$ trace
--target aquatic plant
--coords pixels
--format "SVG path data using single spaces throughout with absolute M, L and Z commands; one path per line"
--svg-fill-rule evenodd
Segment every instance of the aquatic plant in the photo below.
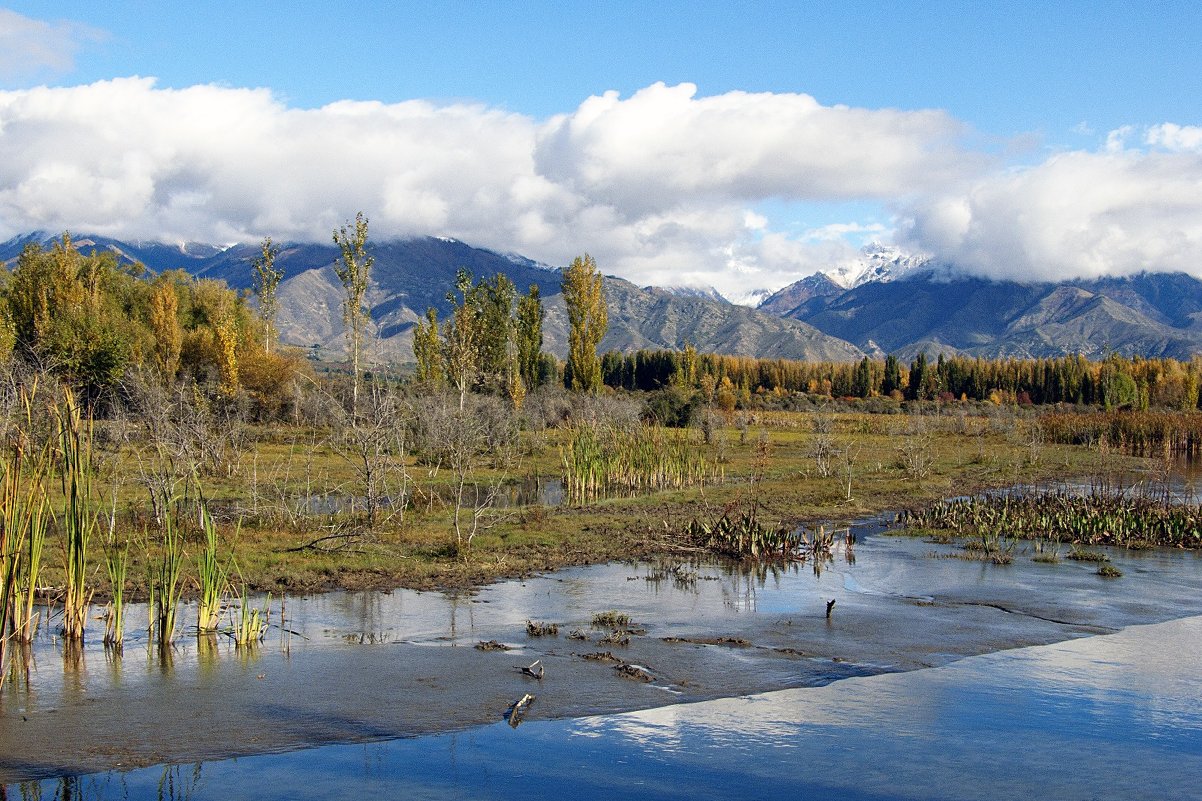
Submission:
M 54 407 L 60 434 L 61 482 L 64 499 L 62 522 L 65 566 L 65 587 L 63 599 L 62 633 L 65 639 L 79 641 L 83 640 L 92 593 L 86 588 L 87 551 L 90 540 L 98 524 L 98 516 L 92 501 L 93 468 L 91 447 L 92 421 L 83 422 L 80 410 L 70 389 L 64 389 L 63 401 Z
M 178 528 L 168 505 L 162 520 L 156 561 L 148 561 L 150 600 L 148 608 L 151 619 L 152 636 L 156 633 L 160 646 L 167 646 L 174 640 L 179 602 L 182 592 L 181 573 L 184 556 L 182 532 Z
M 624 628 L 631 624 L 631 617 L 627 614 L 621 613 L 614 610 L 594 614 L 590 625 L 595 628 L 609 628 L 611 629 Z
M 1065 558 L 1075 561 L 1102 563 L 1108 562 L 1109 558 L 1106 554 L 1099 551 L 1083 548 L 1078 545 L 1074 545 L 1067 554 Z
M 1117 578 L 1122 576 L 1123 574 L 1121 570 L 1113 565 L 1106 563 L 1099 565 L 1096 572 L 1098 576 L 1105 578 Z
M 561 451 L 565 491 L 570 503 L 583 504 L 615 492 L 638 492 L 689 487 L 720 479 L 722 473 L 708 467 L 701 448 L 684 433 L 669 435 L 662 429 L 652 426 L 644 426 L 633 431 L 602 429 L 587 425 L 574 427 Z
M 979 537 L 984 540 L 1010 538 L 1059 541 L 1091 546 L 1105 545 L 1132 548 L 1159 546 L 1202 548 L 1202 508 L 1195 505 L 1173 504 L 1161 499 L 1095 490 L 1080 495 L 1059 489 L 1018 493 L 987 494 L 944 501 L 922 510 L 912 510 L 899 515 L 898 522 L 904 526 L 922 529 L 950 530 L 961 536 Z
M 125 541 L 118 542 L 115 535 L 115 524 L 116 516 L 115 508 L 109 517 L 109 528 L 107 541 L 105 545 L 105 565 L 110 584 L 110 601 L 105 617 L 105 632 L 103 641 L 105 645 L 119 648 L 123 645 L 124 625 L 124 594 L 128 564 L 129 542 Z
M 235 643 L 238 648 L 252 647 L 262 640 L 268 628 L 268 622 L 271 597 L 269 593 L 262 609 L 251 607 L 249 603 L 245 584 L 243 584 L 239 614 L 233 626 L 233 636 Z
M 1046 440 L 1058 443 L 1082 445 L 1099 445 L 1106 443 L 1122 452 L 1137 455 L 1155 455 L 1167 448 L 1172 453 L 1185 456 L 1202 455 L 1202 414 L 1197 412 L 1116 410 L 1112 411 L 1085 413 L 1052 413 L 1041 416 L 1040 425 Z
M 558 636 L 558 624 L 532 621 L 528 620 L 526 623 L 526 629 L 528 636 L 532 637 L 551 636 Z
M 24 467 L 24 459 L 19 452 L 5 465 L 0 487 L 0 501 L 3 505 L 0 522 L 4 529 L 0 534 L 0 657 L 3 653 L 3 643 L 9 638 L 19 642 L 31 642 L 39 621 L 34 610 L 44 542 L 51 514 L 43 482 L 46 468 L 45 453 L 40 455 L 29 468 Z
M 197 627 L 199 632 L 212 632 L 218 629 L 222 602 L 228 588 L 229 563 L 221 565 L 218 555 L 218 537 L 216 524 L 212 515 L 202 503 L 199 507 L 200 524 L 204 534 L 204 547 L 198 560 L 197 571 L 198 588 L 200 592 Z

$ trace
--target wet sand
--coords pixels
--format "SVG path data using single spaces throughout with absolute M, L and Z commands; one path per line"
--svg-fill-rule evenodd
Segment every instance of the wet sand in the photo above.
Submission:
M 873 534 L 856 545 L 854 565 L 840 557 L 817 576 L 808 565 L 761 573 L 717 564 L 613 564 L 567 570 L 528 580 L 499 583 L 469 595 L 409 592 L 333 594 L 288 600 L 287 627 L 304 636 L 286 635 L 277 627 L 253 653 L 238 652 L 226 639 L 202 648 L 194 635 L 182 637 L 166 659 L 132 634 L 120 660 L 89 644 L 82 655 L 68 657 L 50 640 L 36 645 L 27 681 L 7 685 L 0 697 L 0 785 L 28 779 L 164 763 L 176 763 L 459 730 L 499 721 L 512 703 L 527 693 L 535 695 L 525 720 L 573 718 L 789 688 L 823 686 L 841 679 L 945 665 L 967 656 L 1112 632 L 1126 626 L 1202 614 L 1202 559 L 1190 552 L 1111 553 L 1125 577 L 1113 581 L 1097 577 L 1091 564 L 1036 565 L 1021 553 L 1010 567 L 947 558 L 953 547 Z M 589 627 L 593 615 L 613 608 L 633 617 L 628 645 L 599 643 L 607 630 Z M 650 683 L 623 677 L 610 662 L 582 658 L 603 651 L 647 671 Z M 528 637 L 526 619 L 558 623 L 557 637 Z M 537 660 L 546 671 L 542 681 L 523 675 L 518 669 Z M 496 639 L 514 650 L 485 652 L 473 645 Z

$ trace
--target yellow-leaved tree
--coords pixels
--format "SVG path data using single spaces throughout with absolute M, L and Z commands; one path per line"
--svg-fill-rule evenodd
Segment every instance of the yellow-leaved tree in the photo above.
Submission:
M 593 258 L 588 253 L 576 258 L 563 274 L 562 289 L 570 323 L 568 355 L 565 371 L 565 385 L 572 390 L 597 393 L 602 384 L 602 374 L 597 350 L 608 326 L 607 308 L 602 277 Z

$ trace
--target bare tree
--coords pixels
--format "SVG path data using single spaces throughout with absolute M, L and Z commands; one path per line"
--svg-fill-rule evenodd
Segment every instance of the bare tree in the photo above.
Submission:
M 336 421 L 331 443 L 335 451 L 352 466 L 357 477 L 357 485 L 352 497 L 361 497 L 367 528 L 375 528 L 385 505 L 390 509 L 389 517 L 396 515 L 402 518 L 408 492 L 409 476 L 405 460 L 407 452 L 409 425 L 409 410 L 394 388 L 372 381 L 371 389 L 357 413 L 344 413 Z

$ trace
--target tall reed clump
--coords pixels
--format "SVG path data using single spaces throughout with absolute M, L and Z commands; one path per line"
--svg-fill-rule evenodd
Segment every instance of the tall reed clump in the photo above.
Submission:
M 61 479 L 64 506 L 62 518 L 65 582 L 62 633 L 66 640 L 83 641 L 91 595 L 86 585 L 87 551 L 90 540 L 98 524 L 98 513 L 94 507 L 92 490 L 93 468 L 91 445 L 92 421 L 83 422 L 80 409 L 70 389 L 64 389 L 63 400 L 54 407 L 60 435 Z
M 1069 412 L 1050 413 L 1041 416 L 1040 424 L 1048 441 L 1069 444 L 1092 445 L 1105 441 L 1115 445 L 1120 452 L 1136 455 L 1155 455 L 1166 449 L 1174 455 L 1195 456 L 1202 454 L 1202 415 L 1195 411 L 1180 411 L 1123 410 L 1081 413 Z
M 566 492 L 571 504 L 586 503 L 613 492 L 634 492 L 681 488 L 700 484 L 716 479 L 718 474 L 708 467 L 700 448 L 683 433 L 672 437 L 656 427 L 645 426 L 633 432 L 601 430 L 591 426 L 579 426 L 572 430 L 570 438 L 560 451 Z
M 218 556 L 218 539 L 216 523 L 212 515 L 202 503 L 199 508 L 200 523 L 205 537 L 203 550 L 198 560 L 197 571 L 200 596 L 198 607 L 198 631 L 202 633 L 215 632 L 219 625 L 219 619 L 222 603 L 228 589 L 229 564 L 222 565 Z
M 4 527 L 0 533 L 0 687 L 7 674 L 7 649 L 10 642 L 27 643 L 32 641 L 39 621 L 34 609 L 43 543 L 51 514 L 43 483 L 47 461 L 44 452 L 26 469 L 23 454 L 18 448 L 5 463 L 0 484 L 0 526 Z
M 181 572 L 184 557 L 183 536 L 174 522 L 174 513 L 167 504 L 167 511 L 163 514 L 156 560 L 148 559 L 149 613 L 152 639 L 157 639 L 160 646 L 167 646 L 174 640 L 179 602 L 182 591 Z

